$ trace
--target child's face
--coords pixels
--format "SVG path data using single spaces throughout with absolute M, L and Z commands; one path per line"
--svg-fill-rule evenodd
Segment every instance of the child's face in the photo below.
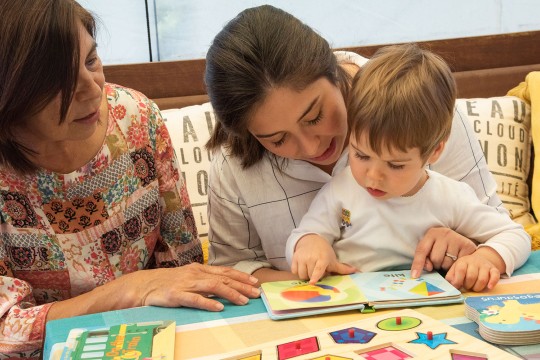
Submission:
M 358 184 L 364 188 L 370 195 L 378 199 L 383 200 L 401 196 L 410 196 L 415 194 L 423 185 L 427 179 L 427 174 L 424 168 L 425 162 L 420 156 L 420 152 L 418 148 L 414 148 L 404 152 L 395 149 L 391 152 L 383 146 L 380 156 L 370 148 L 367 136 L 361 135 L 358 139 L 351 133 L 349 147 L 349 161 L 351 170 L 354 177 Z

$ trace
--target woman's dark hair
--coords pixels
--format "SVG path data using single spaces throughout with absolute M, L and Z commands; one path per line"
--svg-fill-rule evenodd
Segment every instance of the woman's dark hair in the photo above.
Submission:
M 95 20 L 91 14 L 73 0 L 0 0 L 0 65 L 0 165 L 9 167 L 23 174 L 35 171 L 36 167 L 27 157 L 34 152 L 16 141 L 14 134 L 17 127 L 23 124 L 40 111 L 57 96 L 61 95 L 60 120 L 64 121 L 72 99 L 77 83 L 79 68 L 79 22 L 95 38 Z
M 311 28 L 287 12 L 268 5 L 245 9 L 227 24 L 215 37 L 206 56 L 205 84 L 217 119 L 216 127 L 210 139 L 206 145 L 209 150 L 214 150 L 223 145 L 229 148 L 231 155 L 240 158 L 244 168 L 254 165 L 262 158 L 266 150 L 255 137 L 248 132 L 248 123 L 252 114 L 263 102 L 271 88 L 286 87 L 301 91 L 320 78 L 324 77 L 340 88 L 345 97 L 351 79 L 338 64 L 331 48 L 327 41 Z

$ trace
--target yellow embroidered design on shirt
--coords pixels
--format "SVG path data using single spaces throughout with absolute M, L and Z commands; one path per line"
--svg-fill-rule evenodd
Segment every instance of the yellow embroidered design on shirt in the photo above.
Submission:
M 351 215 L 350 210 L 343 208 L 342 207 L 341 220 L 341 226 L 344 227 L 349 227 L 351 226 L 350 215 Z

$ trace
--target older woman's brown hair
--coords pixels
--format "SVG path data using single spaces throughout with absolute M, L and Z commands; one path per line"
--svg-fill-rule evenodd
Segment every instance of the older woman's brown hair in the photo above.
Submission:
M 32 151 L 18 142 L 14 135 L 17 127 L 23 124 L 40 111 L 56 97 L 60 94 L 60 120 L 64 121 L 76 87 L 79 69 L 79 24 L 83 25 L 90 35 L 95 38 L 95 18 L 74 0 L 31 0 L 23 2 L 13 2 L 9 0 L 0 0 L 0 65 L 0 163 L 23 174 L 35 171 L 36 167 L 27 157 Z

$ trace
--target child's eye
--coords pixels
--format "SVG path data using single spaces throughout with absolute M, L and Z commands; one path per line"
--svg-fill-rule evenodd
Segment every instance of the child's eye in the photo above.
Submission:
M 356 152 L 355 152 L 354 156 L 359 159 L 362 160 L 369 160 L 369 156 Z
M 320 112 L 319 112 L 315 119 L 307 121 L 308 124 L 311 125 L 315 125 L 320 122 L 323 117 L 323 115 L 322 111 Z
M 388 163 L 388 164 L 390 168 L 395 170 L 399 170 L 404 168 L 404 165 L 397 165 L 390 163 Z

